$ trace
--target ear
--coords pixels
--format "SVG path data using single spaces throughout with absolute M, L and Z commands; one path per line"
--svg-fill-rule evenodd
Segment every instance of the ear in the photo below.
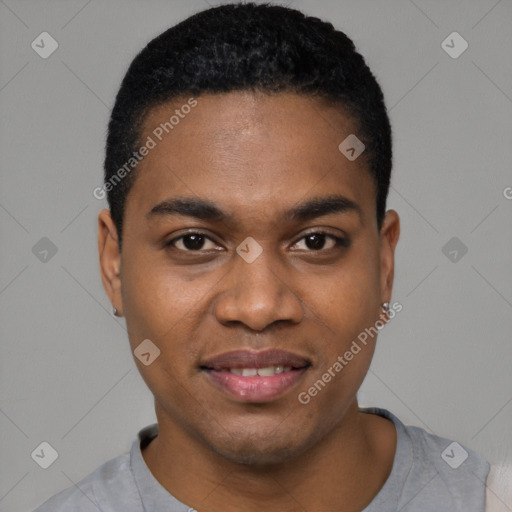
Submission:
M 103 209 L 98 216 L 98 247 L 100 267 L 102 282 L 106 292 L 112 304 L 118 311 L 120 316 L 122 316 L 122 309 L 121 282 L 120 271 L 121 261 L 118 240 L 117 230 L 108 209 Z
M 387 210 L 380 232 L 380 242 L 381 246 L 380 253 L 380 271 L 381 303 L 386 302 L 390 302 L 391 298 L 394 276 L 394 256 L 395 250 L 400 234 L 400 220 L 398 214 L 393 210 Z

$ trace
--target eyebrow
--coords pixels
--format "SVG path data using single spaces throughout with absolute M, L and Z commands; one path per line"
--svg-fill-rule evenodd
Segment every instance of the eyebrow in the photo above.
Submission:
M 291 209 L 286 211 L 284 215 L 286 219 L 304 221 L 327 215 L 341 213 L 357 213 L 362 221 L 362 209 L 356 202 L 341 195 L 329 195 L 331 196 L 313 198 Z
M 222 222 L 228 219 L 229 215 L 213 203 L 207 200 L 196 198 L 179 197 L 162 201 L 153 207 L 146 215 L 147 219 L 159 216 L 175 215 L 193 217 L 198 219 Z M 340 195 L 332 195 L 325 197 L 318 197 L 312 198 L 284 212 L 283 216 L 285 220 L 294 221 L 304 221 L 327 215 L 341 213 L 357 213 L 362 221 L 362 210 L 360 206 L 352 200 Z
M 212 202 L 200 199 L 192 198 L 174 198 L 165 200 L 157 204 L 147 213 L 146 217 L 150 218 L 155 216 L 176 215 L 193 217 L 204 220 L 224 221 L 228 216 Z

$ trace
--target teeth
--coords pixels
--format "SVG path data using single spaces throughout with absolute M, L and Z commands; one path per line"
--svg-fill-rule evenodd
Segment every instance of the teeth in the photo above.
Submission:
M 234 374 L 245 377 L 258 376 L 268 377 L 285 372 L 291 371 L 292 368 L 289 366 L 276 365 L 278 366 L 270 366 L 258 369 L 254 368 L 231 368 L 229 371 Z
M 270 367 L 261 368 L 256 372 L 259 374 L 257 375 L 266 377 L 275 375 L 276 371 L 276 368 L 272 366 L 268 366 Z

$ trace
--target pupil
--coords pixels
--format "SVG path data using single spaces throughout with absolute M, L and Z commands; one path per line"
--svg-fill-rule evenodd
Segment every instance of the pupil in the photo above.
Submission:
M 318 234 L 313 234 L 315 235 L 310 235 L 306 237 L 306 244 L 309 249 L 317 250 L 322 249 L 325 243 L 325 239 L 326 235 Z
M 202 248 L 204 244 L 204 236 L 200 235 L 195 235 L 191 234 L 193 235 L 188 235 L 183 239 L 183 243 L 186 248 L 190 250 L 197 250 Z

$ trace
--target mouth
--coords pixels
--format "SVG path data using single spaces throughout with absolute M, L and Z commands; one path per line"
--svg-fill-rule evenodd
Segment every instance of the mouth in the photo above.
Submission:
M 311 365 L 310 361 L 296 354 L 280 350 L 275 349 L 259 352 L 241 350 L 222 354 L 201 363 L 199 368 L 206 376 L 211 384 L 231 397 L 244 402 L 268 402 L 276 399 L 288 392 L 302 379 L 307 370 Z

